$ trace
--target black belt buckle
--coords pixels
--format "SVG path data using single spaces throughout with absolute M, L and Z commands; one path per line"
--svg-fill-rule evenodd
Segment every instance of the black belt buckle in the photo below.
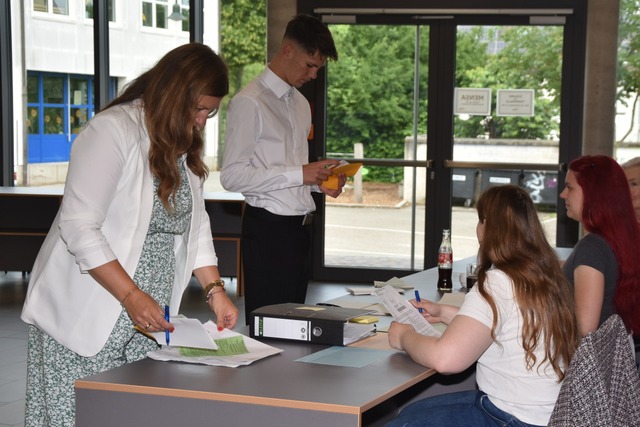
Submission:
M 310 213 L 308 213 L 303 216 L 302 225 L 303 226 L 309 225 L 312 224 L 314 215 L 311 211 Z

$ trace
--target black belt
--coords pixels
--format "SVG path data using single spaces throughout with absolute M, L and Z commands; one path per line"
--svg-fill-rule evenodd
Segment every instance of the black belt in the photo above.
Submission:
M 305 215 L 298 215 L 288 216 L 275 214 L 263 208 L 254 207 L 250 205 L 246 204 L 244 214 L 254 218 L 259 219 L 276 222 L 279 222 L 299 226 L 311 225 L 313 221 L 313 212 L 308 213 Z

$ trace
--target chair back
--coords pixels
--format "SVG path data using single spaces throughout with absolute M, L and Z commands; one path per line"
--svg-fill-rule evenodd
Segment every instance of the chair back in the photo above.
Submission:
M 588 334 L 583 338 L 570 363 L 549 423 L 549 427 L 569 427 L 592 426 L 607 427 L 630 426 L 640 426 L 640 377 L 629 341 L 629 337 L 623 322 L 618 315 L 614 314 L 601 325 L 598 330 Z

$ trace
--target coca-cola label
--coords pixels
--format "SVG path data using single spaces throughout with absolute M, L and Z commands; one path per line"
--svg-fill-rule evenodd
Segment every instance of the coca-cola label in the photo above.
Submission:
M 439 253 L 438 256 L 438 266 L 441 267 L 447 268 L 451 268 L 452 264 L 452 253 Z

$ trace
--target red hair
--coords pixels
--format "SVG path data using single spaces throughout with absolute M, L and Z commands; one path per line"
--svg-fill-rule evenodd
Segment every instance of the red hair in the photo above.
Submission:
M 628 183 L 622 168 L 612 157 L 601 155 L 587 155 L 570 162 L 569 169 L 574 173 L 583 193 L 582 224 L 587 231 L 601 235 L 608 243 L 617 259 L 619 272 L 614 300 L 615 309 L 630 330 L 636 335 L 640 335 L 640 263 L 638 257 L 640 250 L 640 230 L 632 204 Z

